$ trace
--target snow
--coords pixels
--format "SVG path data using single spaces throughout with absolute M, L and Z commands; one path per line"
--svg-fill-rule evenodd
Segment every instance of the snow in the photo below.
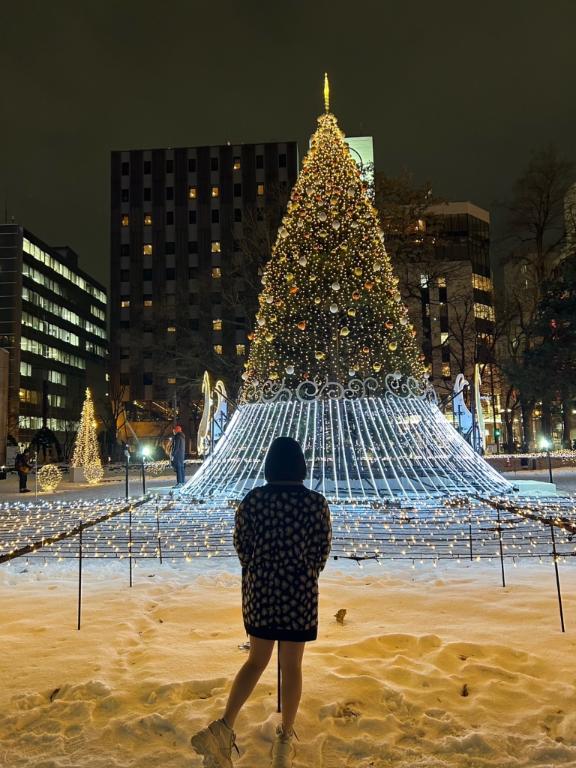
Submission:
M 499 564 L 451 563 L 412 567 L 403 563 L 358 565 L 332 561 L 321 579 L 320 640 L 308 646 L 304 659 L 304 693 L 296 727 L 300 739 L 294 765 L 324 768 L 448 768 L 576 766 L 576 569 L 569 565 L 560 566 L 567 634 L 560 633 L 553 565 L 526 563 L 507 567 L 509 587 L 499 587 Z M 134 588 L 128 588 L 128 562 L 85 562 L 82 630 L 76 631 L 77 564 L 57 563 L 37 557 L 27 563 L 22 559 L 0 569 L 2 663 L 0 670 L 0 766 L 46 768 L 194 768 L 202 763 L 189 747 L 190 734 L 221 713 L 233 674 L 247 656 L 238 647 L 245 639 L 241 622 L 239 569 L 233 560 L 180 563 L 139 562 L 134 571 Z M 267 766 L 275 723 L 276 669 L 271 665 L 237 722 L 241 766 Z M 343 626 L 333 618 L 340 607 L 348 610 Z

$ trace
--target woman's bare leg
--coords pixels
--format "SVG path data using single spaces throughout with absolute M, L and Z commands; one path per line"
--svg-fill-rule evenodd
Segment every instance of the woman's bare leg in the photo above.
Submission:
M 288 734 L 292 731 L 298 709 L 302 691 L 302 660 L 305 646 L 304 642 L 296 642 L 282 641 L 279 645 L 279 654 L 282 677 L 282 724 L 284 733 Z
M 232 685 L 223 719 L 228 726 L 232 728 L 240 710 L 251 694 L 270 660 L 274 646 L 274 640 L 267 640 L 250 636 L 250 650 L 248 659 L 238 672 Z

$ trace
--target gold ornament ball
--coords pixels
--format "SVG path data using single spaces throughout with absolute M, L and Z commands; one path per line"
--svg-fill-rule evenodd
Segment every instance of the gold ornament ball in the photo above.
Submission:
M 336 292 L 340 290 L 340 284 L 336 281 L 334 282 L 333 282 L 331 286 L 332 290 Z
M 348 316 L 353 317 L 357 316 L 356 315 L 356 310 L 353 308 L 349 308 L 347 311 Z
M 292 286 L 290 289 L 289 293 L 292 295 L 295 295 L 298 291 L 299 290 L 298 286 Z
M 386 321 L 385 326 L 388 330 L 389 330 L 393 329 L 394 325 L 392 321 Z
M 362 349 L 362 351 L 364 354 L 368 354 L 370 350 L 368 346 L 364 346 Z
M 356 301 L 360 300 L 361 296 L 360 292 L 357 290 L 355 290 L 352 294 L 352 299 Z
M 344 326 L 340 329 L 340 336 L 345 337 L 346 337 L 349 335 L 350 331 L 348 327 Z
M 321 303 L 321 298 L 317 296 L 317 297 L 314 298 L 314 302 L 317 306 L 318 305 Z
M 325 222 L 327 219 L 327 215 L 324 211 L 320 211 L 320 212 L 318 215 L 319 220 L 323 222 Z
M 372 367 L 375 372 L 379 372 L 380 371 L 382 367 L 381 363 L 375 362 Z
M 38 472 L 38 481 L 43 491 L 52 492 L 58 487 L 63 478 L 63 474 L 58 466 L 53 464 L 49 464 L 41 467 Z
M 316 350 L 315 355 L 316 360 L 320 361 L 324 359 L 325 357 L 325 353 L 322 351 L 317 351 Z
M 270 332 L 265 335 L 265 337 L 266 341 L 270 342 L 273 341 L 274 337 L 274 335 Z
M 398 346 L 397 342 L 393 341 L 388 344 L 388 349 L 393 352 L 397 350 Z
M 363 272 L 362 268 L 360 267 L 356 267 L 354 270 L 354 274 L 357 276 L 361 276 Z
M 287 282 L 292 282 L 294 279 L 294 274 L 290 272 L 286 274 L 286 278 Z
M 300 321 L 297 325 L 298 329 L 302 331 L 304 331 L 306 328 L 306 321 Z

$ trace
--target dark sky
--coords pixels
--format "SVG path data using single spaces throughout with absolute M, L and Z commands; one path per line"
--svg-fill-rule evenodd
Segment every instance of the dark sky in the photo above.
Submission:
M 418 180 L 432 180 L 435 192 L 451 200 L 469 199 L 486 207 L 507 194 L 513 180 L 527 162 L 531 150 L 553 141 L 570 159 L 576 159 L 576 66 L 574 56 L 575 0 L 485 0 L 473 3 L 462 0 L 347 0 L 155 0 L 3 0 L 0 22 L 0 75 L 3 81 L 0 108 L 0 209 L 3 222 L 5 198 L 9 214 L 51 245 L 68 244 L 80 253 L 82 266 L 106 282 L 108 271 L 109 151 L 121 148 L 177 146 L 298 139 L 303 147 L 322 108 L 322 74 L 327 69 L 331 77 L 333 109 L 347 135 L 374 135 L 377 168 L 393 173 L 408 167 Z

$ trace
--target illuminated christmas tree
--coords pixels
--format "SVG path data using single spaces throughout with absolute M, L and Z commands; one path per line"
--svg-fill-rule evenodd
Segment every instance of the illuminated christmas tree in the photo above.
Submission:
M 76 438 L 72 463 L 72 467 L 77 470 L 82 470 L 85 479 L 92 484 L 98 483 L 103 477 L 103 471 L 96 430 L 96 421 L 94 407 L 90 389 L 87 388 Z
M 406 376 L 421 377 L 424 372 L 414 330 L 401 299 L 398 284 L 385 249 L 377 215 L 334 115 L 329 112 L 328 83 L 325 79 L 325 113 L 321 115 L 300 175 L 294 188 L 269 262 L 262 278 L 263 288 L 249 357 L 243 379 L 248 385 L 284 379 L 289 388 L 305 380 L 347 382 L 351 377 L 383 379 L 386 374 L 397 371 Z

